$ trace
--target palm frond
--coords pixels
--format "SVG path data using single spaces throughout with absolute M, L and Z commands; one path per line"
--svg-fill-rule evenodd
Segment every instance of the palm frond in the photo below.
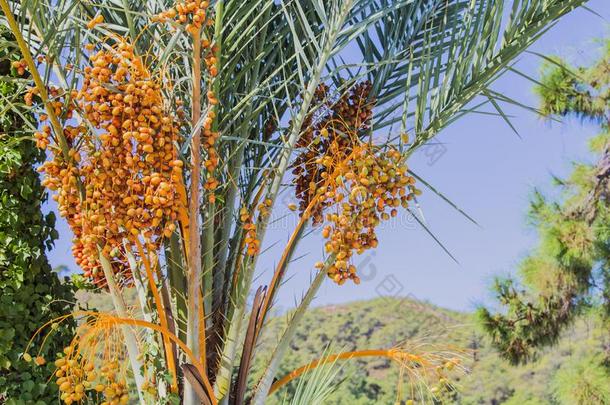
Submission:
M 343 380 L 338 380 L 338 376 L 342 369 L 341 365 L 337 363 L 338 359 L 333 360 L 335 361 L 327 362 L 320 366 L 315 368 L 300 379 L 297 384 L 295 393 L 289 402 L 285 401 L 282 403 L 293 405 L 322 405 L 336 390 Z M 322 359 L 331 353 L 329 345 L 321 355 Z

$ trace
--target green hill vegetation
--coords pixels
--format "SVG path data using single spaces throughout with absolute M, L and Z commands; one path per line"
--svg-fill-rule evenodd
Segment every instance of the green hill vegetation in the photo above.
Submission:
M 512 366 L 498 356 L 483 333 L 478 328 L 474 315 L 450 311 L 428 304 L 406 299 L 379 298 L 374 300 L 356 302 L 344 305 L 319 307 L 312 310 L 301 324 L 278 374 L 280 378 L 288 372 L 319 357 L 329 345 L 334 352 L 394 346 L 404 341 L 434 343 L 443 346 L 468 349 L 466 365 L 471 370 L 454 381 L 458 391 L 440 403 L 505 405 L 574 404 L 562 400 L 573 382 L 594 386 L 596 392 L 610 387 L 610 377 L 603 368 L 581 372 L 579 364 L 590 364 L 591 357 L 602 357 L 610 348 L 610 332 L 601 330 L 601 324 L 595 314 L 584 315 L 576 320 L 573 327 L 560 338 L 556 346 L 541 352 L 538 358 L 526 365 Z M 324 404 L 392 404 L 397 403 L 399 368 L 391 359 L 353 359 L 342 364 L 337 380 L 336 390 Z M 297 383 L 295 381 L 275 395 L 269 403 L 289 403 Z M 256 354 L 264 357 L 275 336 L 268 336 Z M 402 386 L 402 404 L 409 400 L 409 386 L 406 381 Z M 610 392 L 596 402 L 582 402 L 588 405 L 610 403 Z M 276 331 L 284 323 L 281 316 L 273 320 Z

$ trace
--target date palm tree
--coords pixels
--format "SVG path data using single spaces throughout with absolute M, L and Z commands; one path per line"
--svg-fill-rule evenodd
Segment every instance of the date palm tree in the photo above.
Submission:
M 57 192 L 58 208 L 75 233 L 74 255 L 92 285 L 112 296 L 115 313 L 79 312 L 81 331 L 57 363 L 61 397 L 67 404 L 103 396 L 109 401 L 130 401 L 120 377 L 129 363 L 140 403 L 180 398 L 186 404 L 260 404 L 285 382 L 322 363 L 362 356 L 387 356 L 424 379 L 426 368 L 455 364 L 440 352 L 415 353 L 399 348 L 330 355 L 273 384 L 278 366 L 305 311 L 323 282 L 360 282 L 350 258 L 377 245 L 374 226 L 392 216 L 401 205 L 408 210 L 426 182 L 406 169 L 405 160 L 449 124 L 473 109 L 467 105 L 480 94 L 504 118 L 500 105 L 511 100 L 488 89 L 491 83 L 558 19 L 586 0 L 221 0 L 185 2 L 118 0 L 0 0 L 5 20 L 15 34 L 34 82 L 29 103 L 41 122 L 35 136 L 40 147 L 48 149 L 45 184 Z M 254 376 L 250 366 L 290 262 L 309 227 L 320 227 L 327 244 L 302 300 L 293 312 L 262 372 Z M 278 195 L 285 190 L 295 196 L 287 214 L 296 216 L 296 225 L 269 280 L 254 277 L 264 237 L 277 209 Z M 125 288 L 137 289 L 138 308 L 128 307 L 122 297 Z

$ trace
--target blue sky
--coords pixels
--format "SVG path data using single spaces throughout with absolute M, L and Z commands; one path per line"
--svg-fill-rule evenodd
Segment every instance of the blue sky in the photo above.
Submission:
M 490 302 L 489 286 L 495 275 L 507 275 L 513 273 L 519 261 L 536 243 L 536 234 L 525 225 L 528 200 L 534 187 L 550 190 L 550 174 L 565 175 L 569 173 L 572 161 L 592 158 L 587 151 L 587 139 L 596 133 L 596 128 L 573 121 L 552 124 L 524 110 L 508 107 L 504 110 L 515 117 L 511 119 L 521 135 L 521 140 L 500 118 L 476 114 L 467 115 L 443 131 L 438 138 L 445 147 L 417 153 L 409 162 L 409 167 L 476 219 L 480 226 L 474 225 L 430 192 L 425 192 L 420 201 L 421 208 L 430 228 L 458 260 L 457 264 L 406 214 L 383 226 L 379 233 L 380 244 L 376 251 L 357 258 L 363 282 L 358 286 L 347 283 L 340 287 L 329 281 L 325 282 L 315 301 L 317 305 L 343 302 L 380 296 L 409 295 L 446 307 L 461 310 L 473 310 L 477 304 Z M 560 55 L 577 64 L 590 62 L 601 45 L 599 39 L 610 33 L 610 3 L 606 0 L 591 0 L 587 5 L 605 18 L 600 18 L 583 9 L 574 11 L 543 36 L 531 49 L 539 53 Z M 294 262 L 289 271 L 289 278 L 279 295 L 278 307 L 289 308 L 301 295 L 311 274 L 312 263 L 320 259 L 323 243 L 314 235 L 302 242 L 298 250 L 304 257 Z M 537 101 L 532 91 L 532 82 L 509 72 L 493 85 L 493 89 L 529 105 L 535 105 Z M 278 256 L 277 251 L 288 241 L 287 226 L 283 221 L 271 227 L 266 242 L 274 245 L 260 260 L 260 274 L 268 277 Z M 70 233 L 63 221 L 58 221 L 60 239 L 49 256 L 53 266 L 64 264 L 73 270 L 77 269 L 70 251 Z M 541 60 L 533 55 L 524 55 L 515 67 L 530 75 L 537 76 Z

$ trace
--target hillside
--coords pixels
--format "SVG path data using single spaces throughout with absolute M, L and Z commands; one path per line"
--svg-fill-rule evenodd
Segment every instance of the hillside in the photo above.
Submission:
M 579 320 L 571 333 L 567 334 L 556 347 L 541 354 L 537 362 L 518 367 L 512 367 L 497 357 L 477 330 L 471 315 L 444 310 L 428 304 L 405 299 L 380 298 L 375 300 L 355 302 L 343 305 L 314 308 L 304 319 L 285 359 L 279 377 L 291 370 L 316 359 L 329 343 L 334 351 L 349 351 L 357 349 L 389 348 L 405 340 L 423 340 L 472 349 L 469 365 L 471 372 L 456 381 L 460 391 L 457 397 L 447 403 L 523 405 L 555 404 L 553 396 L 553 380 L 557 372 L 568 363 L 602 351 L 600 340 L 601 331 L 592 317 Z M 347 361 L 340 373 L 347 378 L 338 387 L 327 403 L 331 405 L 348 404 L 395 404 L 399 371 L 397 365 L 387 359 L 359 360 Z M 290 387 L 281 391 L 269 403 L 282 403 L 281 397 L 292 391 Z M 260 357 L 265 357 L 265 342 L 259 350 Z M 274 321 L 276 330 L 283 323 L 282 318 Z M 268 344 L 275 337 L 267 337 Z M 403 393 L 409 391 L 403 385 Z

